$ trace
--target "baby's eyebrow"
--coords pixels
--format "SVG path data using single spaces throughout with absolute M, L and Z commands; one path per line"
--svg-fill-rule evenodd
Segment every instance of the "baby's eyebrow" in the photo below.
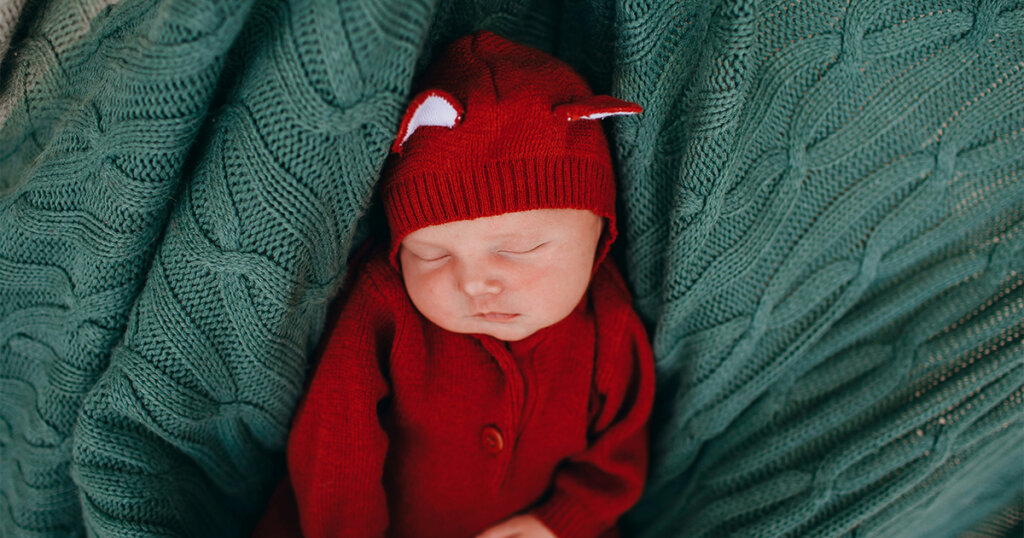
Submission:
M 492 236 L 492 239 L 497 241 L 512 240 L 526 240 L 528 241 L 541 238 L 551 234 L 551 229 L 537 228 L 527 229 L 521 229 L 504 233 L 499 233 Z
M 447 250 L 444 246 L 428 242 L 417 240 L 410 241 L 402 241 L 401 245 L 408 248 L 421 249 L 426 249 Z
M 551 240 L 542 234 L 534 234 L 536 235 L 524 236 L 508 237 L 495 240 L 494 245 L 519 245 L 532 244 Z

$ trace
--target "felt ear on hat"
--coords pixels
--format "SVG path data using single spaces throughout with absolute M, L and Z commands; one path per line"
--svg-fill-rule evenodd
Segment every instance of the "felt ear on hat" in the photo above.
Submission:
M 643 111 L 642 107 L 638 104 L 605 95 L 597 95 L 584 98 L 585 99 L 557 105 L 553 109 L 553 113 L 564 116 L 568 121 L 589 120 L 594 120 L 612 116 L 625 115 L 637 115 Z
M 459 124 L 462 118 L 464 111 L 462 104 L 448 93 L 442 90 L 433 89 L 421 92 L 415 97 L 407 108 L 396 138 L 391 149 L 392 153 L 400 153 L 403 145 L 419 127 L 430 126 L 441 126 L 452 128 Z

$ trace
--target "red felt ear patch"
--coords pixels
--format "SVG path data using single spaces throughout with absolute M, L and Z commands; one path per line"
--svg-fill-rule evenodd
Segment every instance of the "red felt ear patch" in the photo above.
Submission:
M 462 118 L 464 111 L 462 104 L 448 93 L 442 90 L 427 90 L 417 95 L 409 105 L 391 149 L 392 153 L 400 153 L 403 145 L 419 127 L 430 126 L 441 126 L 452 128 L 458 125 Z
M 598 95 L 585 98 L 581 100 L 557 105 L 553 108 L 553 113 L 564 116 L 568 121 L 593 120 L 611 116 L 626 115 L 637 115 L 643 111 L 642 107 L 638 104 L 605 95 Z

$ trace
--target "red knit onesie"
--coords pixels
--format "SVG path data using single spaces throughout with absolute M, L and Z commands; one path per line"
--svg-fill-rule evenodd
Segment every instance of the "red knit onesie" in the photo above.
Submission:
M 299 523 L 305 536 L 470 537 L 518 513 L 530 511 L 559 537 L 615 536 L 615 520 L 640 498 L 647 465 L 647 421 L 654 393 L 653 359 L 643 325 L 631 306 L 631 297 L 617 269 L 608 258 L 600 264 L 580 305 L 565 319 L 518 342 L 504 342 L 487 335 L 456 334 L 440 328 L 421 316 L 408 298 L 400 273 L 388 262 L 386 250 L 378 248 L 360 267 L 307 393 L 296 414 L 288 445 L 288 478 L 279 489 L 255 534 L 262 536 L 297 535 Z

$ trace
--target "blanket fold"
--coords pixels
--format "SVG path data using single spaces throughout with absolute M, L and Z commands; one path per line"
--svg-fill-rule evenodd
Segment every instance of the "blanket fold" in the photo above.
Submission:
M 954 536 L 1015 498 L 1024 476 L 1024 2 L 985 0 L 976 3 L 857 0 L 847 3 L 722 0 L 714 3 L 613 0 L 555 2 L 252 0 L 84 0 L 80 2 L 14 2 L 0 6 L 0 408 L 0 533 L 4 536 L 239 536 L 248 534 L 276 483 L 289 423 L 351 250 L 373 227 L 373 189 L 416 77 L 443 44 L 481 27 L 550 51 L 577 67 L 598 91 L 643 104 L 643 116 L 607 120 L 619 177 L 621 241 L 614 249 L 652 334 L 658 369 L 651 472 L 644 497 L 622 524 L 634 536 Z

